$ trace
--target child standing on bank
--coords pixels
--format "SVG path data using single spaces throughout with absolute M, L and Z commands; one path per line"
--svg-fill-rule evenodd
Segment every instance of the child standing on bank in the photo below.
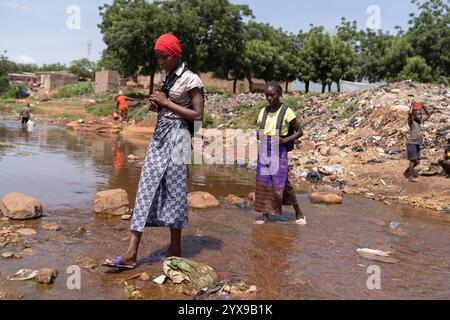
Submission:
M 278 215 L 282 215 L 282 205 L 286 205 L 293 206 L 296 214 L 296 223 L 303 226 L 307 224 L 306 219 L 298 204 L 293 188 L 289 182 L 288 161 L 288 152 L 292 150 L 294 142 L 303 135 L 303 131 L 292 109 L 288 108 L 280 101 L 282 94 L 282 89 L 280 84 L 268 84 L 265 89 L 265 94 L 269 105 L 261 110 L 258 119 L 258 124 L 260 131 L 258 138 L 260 142 L 258 155 L 256 185 L 255 211 L 263 214 L 264 221 L 257 221 L 258 225 L 268 222 L 269 214 Z
M 418 172 L 414 169 L 419 165 L 421 158 L 421 146 L 424 141 L 423 135 L 421 131 L 421 125 L 423 122 L 423 113 L 424 111 L 429 118 L 429 113 L 425 106 L 420 102 L 413 102 L 410 107 L 408 118 L 408 124 L 410 129 L 408 142 L 407 147 L 407 156 L 410 163 L 409 167 L 405 170 L 404 175 L 409 181 L 414 182 L 418 182 Z

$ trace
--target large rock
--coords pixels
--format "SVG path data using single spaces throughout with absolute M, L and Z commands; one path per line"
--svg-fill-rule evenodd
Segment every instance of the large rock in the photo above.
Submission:
M 218 207 L 219 203 L 217 199 L 212 195 L 206 192 L 193 192 L 188 194 L 188 206 L 193 209 L 205 209 L 209 208 Z
M 23 220 L 37 218 L 42 216 L 42 204 L 39 200 L 21 193 L 14 193 L 8 193 L 0 202 L 0 210 L 6 217 L 17 220 Z
M 111 190 L 99 192 L 96 194 L 94 204 L 94 209 L 96 213 L 102 213 L 111 214 L 117 216 L 121 216 L 127 214 L 129 211 L 129 204 L 128 195 L 126 191 L 122 189 L 114 189 L 116 190 Z
M 340 195 L 331 193 L 312 193 L 310 197 L 310 201 L 313 203 L 328 204 L 340 204 L 344 201 Z

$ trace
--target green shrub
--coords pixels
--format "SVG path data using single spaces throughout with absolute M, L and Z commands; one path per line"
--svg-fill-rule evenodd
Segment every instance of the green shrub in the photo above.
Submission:
M 116 111 L 116 106 L 114 102 L 107 102 L 99 104 L 98 104 L 88 107 L 87 111 L 92 114 L 96 116 L 107 116 L 112 114 L 112 113 Z
M 79 96 L 92 94 L 94 93 L 94 89 L 95 83 L 93 82 L 84 82 L 80 83 L 56 87 L 57 93 L 53 94 L 52 97 L 53 98 L 57 99 L 74 97 L 75 96 Z
M 358 107 L 356 102 L 351 102 L 342 113 L 340 116 L 341 121 L 343 119 L 345 119 L 350 118 L 357 110 L 358 112 Z

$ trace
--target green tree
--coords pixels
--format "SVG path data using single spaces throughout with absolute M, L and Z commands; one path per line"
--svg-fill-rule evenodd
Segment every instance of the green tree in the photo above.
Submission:
M 78 60 L 72 61 L 70 65 L 69 70 L 71 73 L 76 75 L 81 78 L 87 78 L 92 79 L 95 77 L 96 63 L 89 60 L 90 59 L 83 58 Z
M 247 42 L 244 52 L 244 72 L 247 79 L 249 83 L 250 91 L 253 91 L 253 78 L 258 78 L 263 79 L 267 82 L 273 80 L 274 73 L 273 70 L 274 62 L 277 49 L 271 45 L 268 41 L 256 40 L 252 40 Z
M 109 68 L 119 71 L 124 77 L 134 76 L 139 74 L 151 76 L 150 90 L 152 93 L 155 74 L 159 69 L 153 48 L 158 36 L 168 29 L 165 25 L 164 20 L 165 16 L 159 12 L 158 4 L 154 3 L 150 4 L 144 0 L 114 0 L 111 5 L 105 4 L 99 8 L 102 21 L 98 26 L 103 35 L 103 40 L 108 47 L 103 53 L 100 63 L 101 67 Z
M 39 68 L 39 71 L 49 72 L 54 71 L 59 71 L 66 70 L 68 69 L 66 65 L 64 64 L 58 63 L 54 63 L 52 64 L 43 64 L 43 66 Z
M 350 80 L 353 79 L 356 72 L 355 68 L 356 54 L 353 48 L 346 42 L 342 40 L 338 37 L 332 37 L 332 53 L 331 76 L 331 80 L 337 83 L 337 88 L 339 93 L 341 90 L 340 86 L 341 80 L 346 79 Z
M 414 57 L 408 58 L 406 64 L 404 68 L 397 78 L 397 80 L 410 80 L 416 82 L 428 82 L 432 80 L 432 71 L 431 67 L 427 65 L 426 60 L 422 57 L 416 56 Z
M 299 44 L 299 50 L 296 69 L 297 69 L 297 79 L 305 83 L 305 92 L 308 93 L 311 80 L 312 81 L 317 81 L 316 75 L 316 71 L 312 60 L 313 53 L 313 49 L 311 43 L 310 36 L 311 38 L 311 33 L 304 33 L 300 31 L 297 37 Z
M 384 33 L 380 30 L 376 32 L 372 30 L 368 29 L 361 32 L 361 51 L 358 62 L 361 66 L 358 72 L 358 79 L 360 80 L 366 79 L 370 82 L 375 82 L 385 80 L 387 72 L 387 67 L 384 62 L 384 55 L 390 43 L 392 36 Z
M 308 55 L 308 62 L 313 65 L 314 74 L 312 78 L 321 82 L 322 86 L 322 93 L 325 92 L 327 85 L 331 85 L 332 81 L 332 70 L 334 61 L 333 42 L 332 37 L 324 32 L 324 27 L 313 27 L 309 33 L 304 44 L 305 50 Z
M 213 71 L 214 75 L 219 78 L 229 80 L 233 80 L 233 93 L 236 93 L 237 87 L 237 81 L 244 79 L 243 65 L 244 61 L 245 39 L 245 24 L 242 18 L 252 16 L 252 13 L 248 6 L 230 4 L 228 0 L 212 0 L 205 3 L 209 4 L 201 6 L 200 15 L 203 22 L 203 30 L 207 30 L 207 41 L 208 55 L 204 64 L 204 69 Z M 215 10 L 208 10 L 213 8 Z
M 413 55 L 413 50 L 411 46 L 405 37 L 401 36 L 397 36 L 390 39 L 387 45 L 381 62 L 384 66 L 385 70 L 384 79 L 390 82 L 396 81 L 400 73 L 403 69 L 407 63 L 408 58 Z
M 416 0 L 412 0 L 412 3 L 416 3 L 420 11 L 419 15 L 411 14 L 410 27 L 406 34 L 416 54 L 425 58 L 426 63 L 431 67 L 435 78 L 450 76 L 450 13 L 448 1 L 436 0 L 428 0 L 421 2 Z

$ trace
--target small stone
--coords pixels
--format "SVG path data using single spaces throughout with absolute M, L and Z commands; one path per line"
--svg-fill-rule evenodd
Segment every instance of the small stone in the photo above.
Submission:
M 23 236 L 32 236 L 37 234 L 37 232 L 33 229 L 29 228 L 26 228 L 22 229 L 16 230 L 18 231 L 16 232 Z
M 138 279 L 142 281 L 148 281 L 150 280 L 150 276 L 145 272 L 141 274 Z
M 50 224 L 44 224 L 43 223 L 42 228 L 50 231 L 57 231 L 61 230 L 61 227 L 59 225 L 52 223 Z
M 153 282 L 154 282 L 161 285 L 164 284 L 165 280 L 166 282 L 167 277 L 166 275 L 162 275 L 158 277 L 153 280 Z
M 96 261 L 94 259 L 90 258 L 84 258 L 76 261 L 76 264 L 83 268 L 88 269 L 95 269 L 98 265 Z
M 249 192 L 248 198 L 253 205 L 254 203 L 256 198 L 256 194 L 255 192 L 251 192 L 250 194 Z
M 21 254 L 30 255 L 36 255 L 36 251 L 31 248 L 25 248 L 21 253 Z
M 4 252 L 2 255 L 3 258 L 6 259 L 12 259 L 14 258 L 14 254 L 11 252 Z
M 57 276 L 58 274 L 58 269 L 44 268 L 39 270 L 36 276 L 36 280 L 38 283 L 45 284 L 52 284 Z
M 225 198 L 227 205 L 232 206 L 243 205 L 245 203 L 244 199 L 241 198 L 235 195 L 231 194 Z
M 258 291 L 256 286 L 254 285 L 253 285 L 249 287 L 250 288 L 246 290 L 245 293 L 246 294 L 256 293 Z
M 343 200 L 341 196 L 337 194 L 327 193 L 312 193 L 310 197 L 311 202 L 314 203 L 333 204 L 340 204 L 344 201 Z
M 139 157 L 136 156 L 132 154 L 131 154 L 127 156 L 127 159 L 131 161 L 134 161 L 139 160 Z

